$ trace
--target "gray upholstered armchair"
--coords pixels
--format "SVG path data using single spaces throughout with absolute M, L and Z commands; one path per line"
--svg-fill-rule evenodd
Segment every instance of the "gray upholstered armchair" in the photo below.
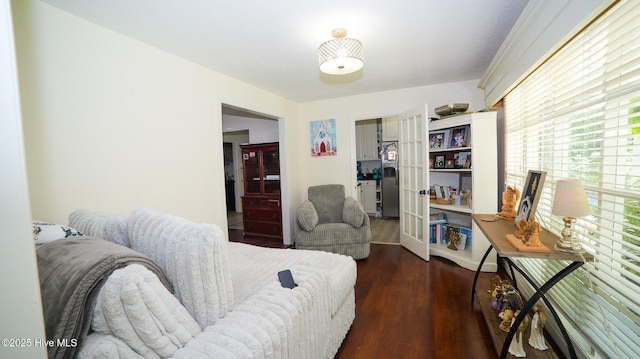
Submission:
M 348 255 L 355 259 L 362 259 L 368 257 L 370 250 L 371 233 L 370 228 L 370 219 L 360 203 L 352 197 L 345 197 L 345 185 L 332 184 L 308 187 L 308 199 L 298 208 L 296 218 L 296 248 L 304 249 L 320 250 Z

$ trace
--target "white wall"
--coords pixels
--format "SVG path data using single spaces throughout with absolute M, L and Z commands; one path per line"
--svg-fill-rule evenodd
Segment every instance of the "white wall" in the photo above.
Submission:
M 254 144 L 272 142 L 279 142 L 279 135 L 278 120 L 259 119 L 227 115 L 224 115 L 222 124 L 225 132 L 234 131 L 249 130 L 249 142 Z
M 14 9 L 27 160 L 32 213 L 35 219 L 66 223 L 69 212 L 79 207 L 116 213 L 127 214 L 135 207 L 144 206 L 186 217 L 194 221 L 214 223 L 226 228 L 222 147 L 221 104 L 225 103 L 277 116 L 287 122 L 296 113 L 292 102 L 207 69 L 88 22 L 36 0 L 14 1 Z M 297 133 L 295 120 L 284 129 L 283 143 L 287 141 L 287 131 Z M 299 182 L 291 175 L 283 186 L 295 189 Z
M 298 150 L 301 156 L 299 160 L 301 184 L 299 198 L 306 198 L 306 191 L 309 186 L 328 183 L 335 183 L 344 184 L 348 192 L 356 198 L 356 190 L 355 121 L 396 115 L 428 103 L 430 110 L 429 117 L 436 117 L 433 108 L 451 103 L 469 103 L 469 110 L 474 111 L 485 109 L 483 92 L 477 88 L 478 80 L 442 84 L 367 94 L 301 104 L 298 121 L 302 124 L 298 129 L 298 136 L 301 146 Z M 316 157 L 310 157 L 310 121 L 336 118 L 337 135 L 336 140 L 338 149 L 336 156 Z
M 0 286 L 3 290 L 0 311 L 2 322 L 0 326 L 0 339 L 14 338 L 30 340 L 31 342 L 17 343 L 26 345 L 12 347 L 5 345 L 4 340 L 0 347 L 0 358 L 46 358 L 46 350 L 44 346 L 36 346 L 34 338 L 45 338 L 40 291 L 30 213 L 19 99 L 17 73 L 14 49 L 10 5 L 8 0 L 0 0 L 0 166 L 1 170 L 0 191 L 0 227 L 2 231 L 0 238 Z

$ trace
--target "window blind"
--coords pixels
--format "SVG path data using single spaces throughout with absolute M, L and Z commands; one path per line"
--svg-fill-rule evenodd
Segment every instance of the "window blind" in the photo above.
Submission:
M 522 189 L 528 170 L 540 170 L 548 172 L 535 216 L 542 226 L 559 235 L 564 226 L 561 218 L 551 214 L 556 180 L 564 178 L 579 178 L 584 184 L 593 215 L 578 219 L 576 226 L 578 237 L 588 251 L 594 254 L 595 262 L 587 263 L 548 291 L 548 297 L 564 318 L 576 346 L 590 357 L 635 358 L 640 351 L 640 23 L 640 1 L 620 1 L 603 14 L 532 73 L 504 98 L 505 122 L 505 183 Z M 520 263 L 532 278 L 542 283 L 568 264 L 562 261 L 520 259 Z

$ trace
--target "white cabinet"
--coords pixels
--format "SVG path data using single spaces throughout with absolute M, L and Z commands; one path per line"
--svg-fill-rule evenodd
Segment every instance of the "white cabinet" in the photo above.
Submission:
M 379 160 L 379 120 L 364 120 L 356 122 L 356 152 L 357 160 L 362 161 L 375 160 Z
M 490 243 L 484 235 L 472 221 L 471 214 L 478 213 L 498 213 L 497 129 L 495 112 L 465 114 L 430 122 L 429 127 L 429 189 L 444 187 L 459 191 L 461 187 L 470 190 L 470 206 L 465 203 L 438 204 L 435 199 L 431 198 L 427 213 L 427 218 L 434 213 L 445 213 L 450 224 L 469 229 L 471 237 L 464 248 L 450 249 L 441 235 L 429 236 L 430 240 L 429 248 L 430 254 L 447 258 L 470 270 L 476 270 Z M 491 257 L 484 262 L 482 271 L 497 271 L 496 253 L 492 253 Z M 462 143 L 456 139 L 460 134 L 465 135 Z M 442 140 L 440 145 L 434 144 Z M 454 145 L 457 140 L 459 145 Z
M 376 183 L 376 180 L 359 180 L 358 182 L 360 185 L 361 192 L 361 196 L 360 201 L 366 212 L 370 215 L 376 215 L 378 206 L 377 200 L 379 197 L 377 193 L 378 191 Z
M 398 133 L 398 116 L 392 117 L 384 117 L 381 122 L 382 126 L 382 141 L 398 141 L 399 138 Z

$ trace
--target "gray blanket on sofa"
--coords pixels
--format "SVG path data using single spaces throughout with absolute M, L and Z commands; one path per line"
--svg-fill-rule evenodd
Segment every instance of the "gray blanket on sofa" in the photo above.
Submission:
M 147 257 L 131 249 L 96 237 L 80 236 L 57 240 L 43 245 L 37 248 L 37 256 L 46 332 L 47 339 L 55 341 L 48 349 L 48 358 L 73 358 L 89 331 L 95 300 L 101 286 L 108 276 L 115 270 L 134 263 L 143 265 L 158 276 L 162 283 L 173 293 L 172 287 L 161 269 Z

